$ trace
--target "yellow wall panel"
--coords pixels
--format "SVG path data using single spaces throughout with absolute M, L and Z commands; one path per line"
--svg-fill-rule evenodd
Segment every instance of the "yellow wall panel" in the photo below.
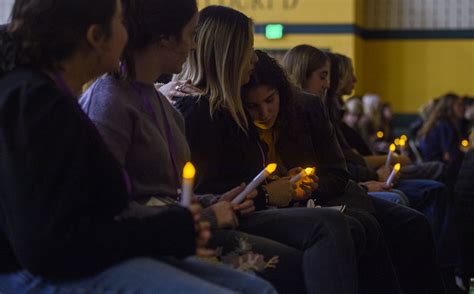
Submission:
M 300 23 L 321 23 L 325 24 L 344 23 L 355 23 L 355 0 L 198 0 L 199 7 L 202 8 L 209 5 L 222 5 L 229 6 L 241 11 L 247 15 L 253 18 L 256 23 L 271 23 L 271 22 L 296 24 Z
M 474 95 L 474 40 L 398 40 L 380 41 L 368 40 L 360 47 L 364 51 L 359 55 L 363 55 L 362 59 L 356 61 L 356 64 L 362 64 L 362 70 L 357 70 L 361 84 L 357 89 L 360 94 L 368 91 L 379 93 L 382 98 L 392 103 L 396 111 L 403 112 L 415 112 L 421 104 L 432 98 L 449 91 L 453 91 L 462 95 L 469 94 Z
M 255 48 L 268 49 L 288 49 L 301 44 L 308 44 L 323 49 L 328 49 L 335 52 L 339 52 L 354 58 L 354 36 L 349 34 L 317 34 L 313 35 L 303 34 L 286 35 L 282 40 L 268 40 L 261 35 L 255 35 Z

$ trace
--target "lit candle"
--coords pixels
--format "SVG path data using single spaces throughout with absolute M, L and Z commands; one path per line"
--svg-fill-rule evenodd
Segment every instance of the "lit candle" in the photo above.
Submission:
M 394 167 L 386 182 L 386 185 L 389 186 L 391 185 L 395 177 L 399 171 L 401 167 L 400 163 L 396 163 Z
M 400 144 L 400 140 L 401 139 L 397 138 L 394 140 L 394 144 L 397 146 L 401 145 Z
M 181 202 L 180 200 L 181 205 L 185 207 L 189 207 L 191 204 L 192 194 L 193 196 L 193 191 L 194 179 L 196 171 L 194 166 L 189 162 L 187 162 L 184 167 L 183 170 L 182 188 L 181 195 Z
M 469 145 L 470 145 L 468 140 L 465 139 L 461 141 L 461 146 L 465 148 L 469 147 Z
M 243 191 L 232 200 L 232 203 L 239 203 L 243 202 L 249 193 L 256 188 L 270 175 L 276 170 L 278 164 L 272 163 L 265 168 L 247 185 Z
M 400 139 L 405 141 L 406 143 L 408 141 L 408 137 L 406 135 L 402 135 L 401 137 L 400 135 Z
M 305 168 L 307 169 L 303 169 L 301 172 L 294 176 L 290 179 L 290 183 L 294 184 L 300 180 L 314 173 L 315 168 Z
M 384 137 L 384 133 L 382 131 L 378 131 L 376 134 L 377 138 L 382 139 Z
M 402 154 L 405 155 L 406 155 L 406 147 L 405 149 L 406 144 L 406 140 L 405 140 L 402 138 L 400 138 L 399 144 L 401 151 Z
M 391 162 L 391 158 L 394 151 L 395 153 L 396 148 L 395 144 L 391 144 L 389 148 L 389 152 L 387 156 L 386 165 L 386 167 L 389 167 Z

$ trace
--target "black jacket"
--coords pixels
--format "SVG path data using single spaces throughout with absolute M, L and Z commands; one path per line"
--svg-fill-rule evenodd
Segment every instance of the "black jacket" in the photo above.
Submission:
M 0 272 L 23 269 L 45 277 L 66 277 L 90 275 L 120 261 L 140 256 L 164 255 L 185 256 L 195 252 L 195 235 L 193 218 L 187 209 L 179 207 L 164 208 L 153 217 L 116 222 L 113 218 L 127 207 L 128 197 L 121 168 L 104 144 L 95 128 L 80 108 L 76 100 L 63 94 L 45 73 L 35 69 L 18 68 L 0 77 Z
M 211 118 L 209 111 L 209 102 L 207 97 L 197 97 L 189 96 L 177 100 L 175 105 L 182 113 L 186 122 L 186 134 L 191 150 L 192 161 L 197 166 L 197 193 L 209 192 L 216 193 L 222 193 L 232 188 L 242 182 L 248 183 L 264 166 L 268 147 L 259 140 L 257 130 L 250 124 L 247 135 L 240 129 L 227 111 L 221 109 L 215 112 Z M 318 175 L 320 179 L 320 188 L 317 192 L 316 197 L 321 204 L 334 204 L 347 203 L 347 199 L 353 196 L 343 197 L 348 181 L 348 177 L 344 160 L 325 108 L 319 98 L 308 94 L 299 93 L 295 99 L 295 125 L 296 133 L 288 129 L 280 133 L 276 147 L 279 154 L 286 167 L 290 168 L 300 166 L 316 166 Z

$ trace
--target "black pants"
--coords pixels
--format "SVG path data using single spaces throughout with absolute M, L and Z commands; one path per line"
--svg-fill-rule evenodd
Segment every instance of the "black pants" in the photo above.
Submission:
M 432 294 L 445 293 L 443 282 L 436 259 L 436 253 L 431 227 L 426 217 L 416 210 L 377 198 L 373 198 L 375 209 L 374 215 L 381 226 L 383 234 L 389 249 L 393 264 L 395 268 L 403 293 L 408 294 Z
M 294 248 L 302 253 L 302 257 L 299 261 L 299 269 L 295 269 L 295 272 L 301 273 L 308 293 L 347 294 L 358 292 L 357 249 L 361 250 L 366 242 L 364 229 L 357 224 L 350 224 L 344 215 L 331 209 L 288 208 L 286 209 L 273 209 L 255 212 L 241 219 L 239 229 L 246 233 L 263 237 L 287 246 L 293 249 L 286 252 L 293 252 Z M 285 275 L 292 274 L 290 270 L 284 269 L 280 273 L 284 279 Z M 268 243 L 267 250 L 272 250 L 272 243 Z M 298 263 L 294 263 L 291 267 L 298 268 Z M 292 293 L 298 293 L 293 289 Z M 359 243 L 355 245 L 354 240 Z M 280 247 L 282 251 L 284 247 Z

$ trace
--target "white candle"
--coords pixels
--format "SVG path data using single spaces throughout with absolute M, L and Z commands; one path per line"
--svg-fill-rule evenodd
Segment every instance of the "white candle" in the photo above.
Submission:
M 402 138 L 401 138 L 399 143 L 400 147 L 400 148 L 402 155 L 407 155 L 406 148 L 406 140 L 405 140 Z
M 386 165 L 384 166 L 389 167 L 391 162 L 391 157 L 393 153 L 394 151 L 395 153 L 396 148 L 395 144 L 391 144 L 389 148 L 389 152 L 387 156 Z
M 277 164 L 273 163 L 271 163 L 264 169 L 247 185 L 243 191 L 232 200 L 232 203 L 239 203 L 243 202 L 249 193 L 256 188 L 271 174 L 276 170 L 277 166 Z
M 182 187 L 180 204 L 185 207 L 189 207 L 191 205 L 191 201 L 193 193 L 194 178 L 195 176 L 196 171 L 192 163 L 188 162 L 184 165 L 183 172 Z
M 397 163 L 394 167 L 386 182 L 386 185 L 389 186 L 391 185 L 395 177 L 399 171 L 401 167 L 400 163 Z
M 291 178 L 290 181 L 291 184 L 294 184 L 300 180 L 314 173 L 314 168 L 307 168 L 305 169 L 304 169 L 299 173 Z

